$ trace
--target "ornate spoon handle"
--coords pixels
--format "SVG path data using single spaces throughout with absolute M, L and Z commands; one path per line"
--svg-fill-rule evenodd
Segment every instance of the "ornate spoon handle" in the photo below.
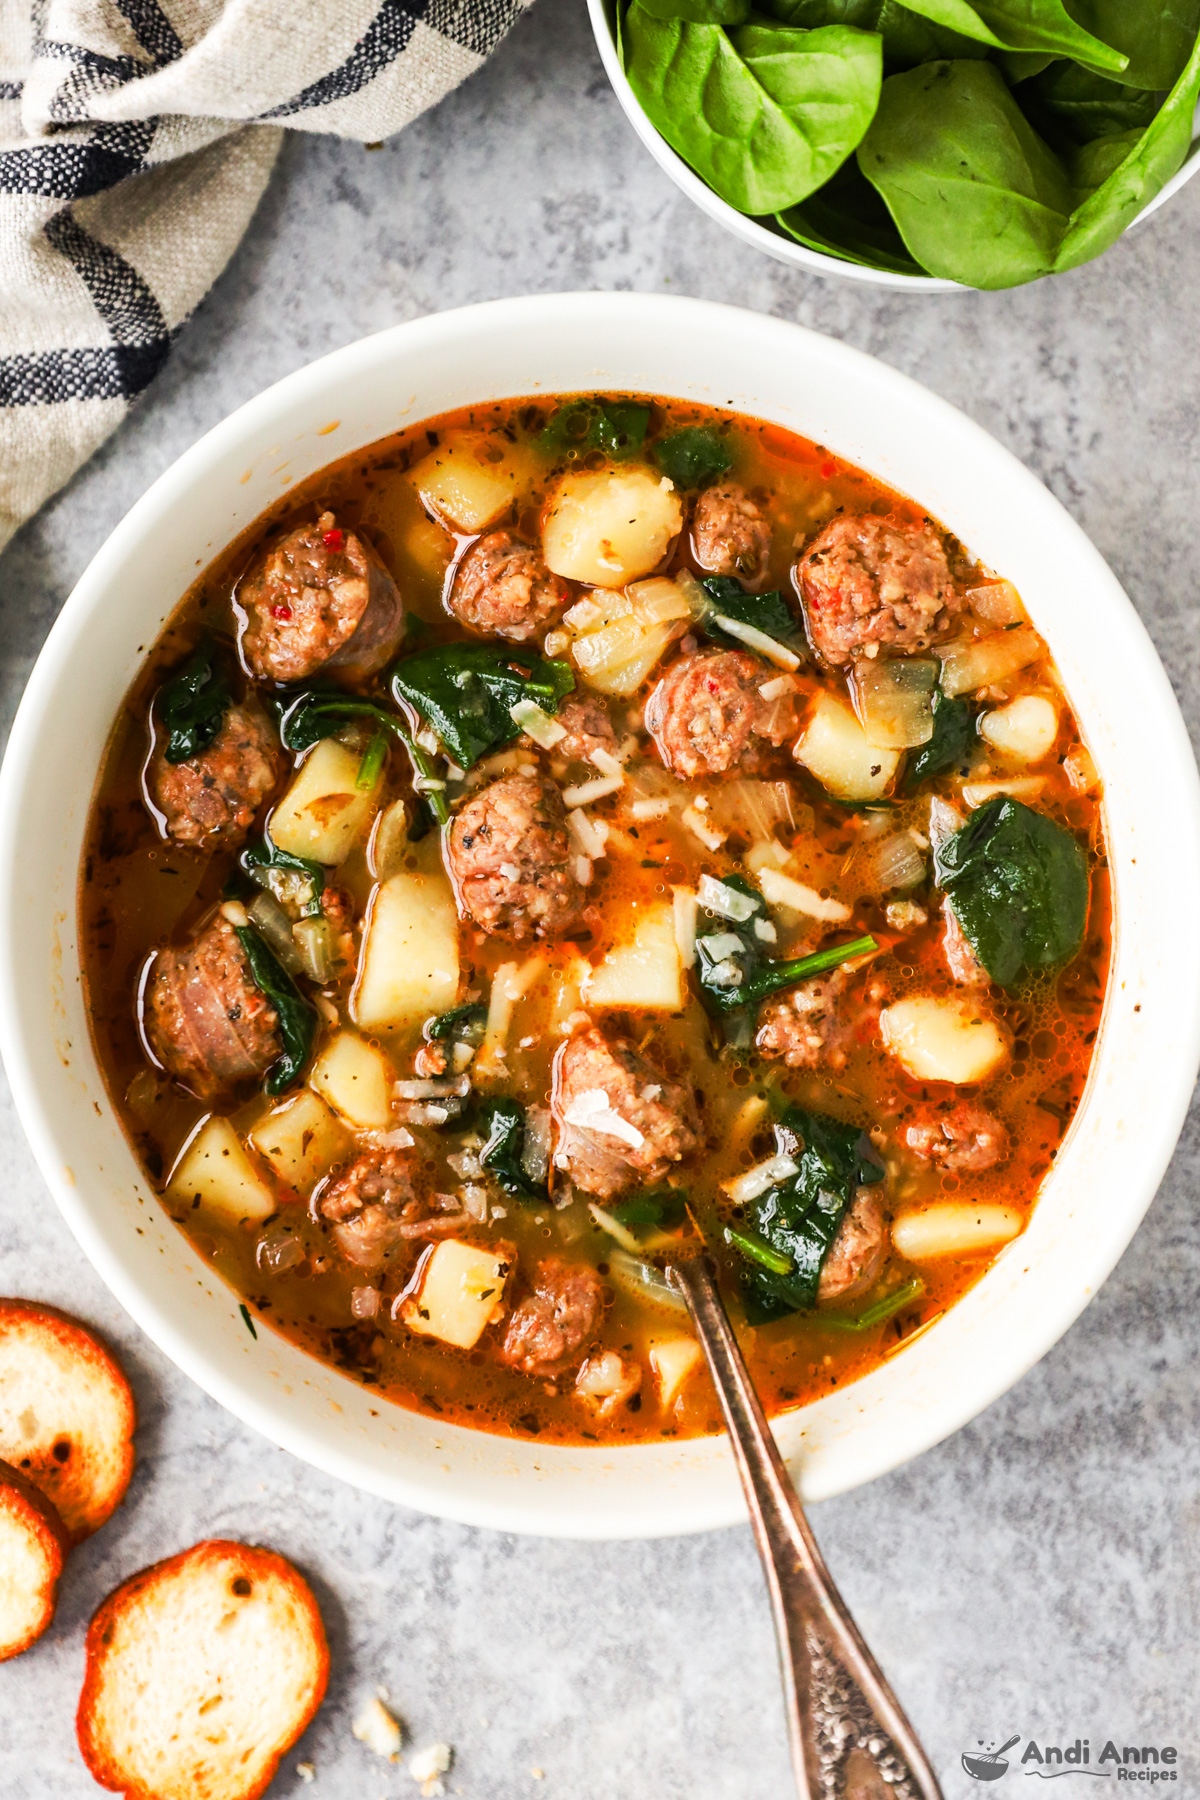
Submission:
M 942 1800 L 941 1790 L 922 1747 L 858 1631 L 827 1570 L 774 1441 L 722 1303 L 709 1259 L 701 1257 L 671 1266 L 667 1276 L 686 1301 L 719 1398 L 744 1489 L 770 1595 L 781 1663 L 792 1761 L 798 1795 L 807 1800 Z

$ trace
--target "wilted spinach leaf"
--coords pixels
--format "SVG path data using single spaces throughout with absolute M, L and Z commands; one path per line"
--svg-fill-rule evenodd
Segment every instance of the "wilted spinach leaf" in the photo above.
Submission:
M 469 769 L 487 752 L 518 737 L 520 728 L 511 715 L 511 708 L 522 700 L 532 700 L 551 714 L 575 683 L 569 664 L 479 644 L 454 643 L 426 650 L 396 665 L 391 681 L 393 696 L 411 706 L 436 732 L 459 767 Z
M 432 777 L 432 766 L 423 750 L 415 744 L 402 719 L 374 703 L 339 689 L 310 688 L 294 696 L 283 696 L 281 702 L 280 734 L 284 747 L 299 754 L 332 734 L 340 720 L 355 718 L 373 721 L 379 730 L 387 732 L 405 747 L 424 801 L 438 824 L 446 823 L 449 816 L 444 797 L 439 788 L 423 788 L 420 783 Z
M 600 452 L 612 460 L 622 460 L 638 453 L 643 444 L 650 420 L 650 409 L 647 404 L 633 400 L 586 397 L 557 409 L 541 432 L 538 441 L 541 447 L 551 454 Z
M 1086 855 L 1072 834 L 1046 816 L 1007 796 L 997 796 L 975 811 L 966 824 L 935 851 L 935 873 L 938 883 L 949 893 L 959 925 L 989 976 L 1004 987 L 1013 984 L 1022 973 L 1062 964 L 1076 954 L 1082 942 L 1088 913 L 1089 881 Z
M 938 686 L 933 695 L 933 736 L 924 744 L 909 752 L 904 779 L 904 792 L 912 792 L 922 781 L 936 776 L 962 762 L 975 741 L 975 710 L 969 701 L 962 697 L 949 698 Z
M 312 1004 L 301 995 L 295 984 L 262 938 L 250 927 L 234 926 L 234 930 L 244 950 L 254 981 L 276 1010 L 284 1048 L 282 1054 L 268 1070 L 264 1084 L 266 1093 L 273 1096 L 287 1088 L 299 1075 L 310 1054 L 317 1016 Z
M 760 1324 L 815 1305 L 822 1265 L 859 1188 L 884 1180 L 885 1170 L 864 1130 L 829 1116 L 790 1106 L 775 1126 L 777 1151 L 798 1163 L 797 1172 L 761 1196 L 749 1207 L 754 1231 L 773 1254 L 775 1267 L 769 1266 L 770 1256 L 753 1255 L 754 1247 L 735 1244 L 745 1256 L 748 1247 L 752 1256 L 740 1279 L 749 1323 Z
M 532 1180 L 522 1161 L 526 1129 L 525 1110 L 515 1100 L 505 1097 L 485 1101 L 480 1111 L 481 1130 L 487 1136 L 479 1161 L 507 1193 L 523 1200 L 546 1200 L 547 1187 Z
M 164 684 L 156 698 L 154 713 L 169 734 L 164 753 L 168 763 L 178 764 L 197 756 L 209 747 L 219 734 L 232 700 L 230 689 L 217 661 L 215 647 L 211 640 L 205 640 L 187 664 Z
M 732 576 L 704 577 L 700 584 L 713 604 L 698 622 L 709 636 L 723 642 L 741 645 L 742 640 L 721 626 L 722 618 L 748 626 L 789 647 L 802 642 L 801 626 L 780 591 L 757 594 L 746 592 Z
M 625 1198 L 606 1203 L 605 1210 L 620 1223 L 628 1227 L 641 1227 L 659 1230 L 670 1229 L 678 1225 L 685 1216 L 687 1208 L 687 1190 L 665 1187 L 640 1191 Z
M 675 485 L 684 488 L 695 487 L 731 468 L 733 457 L 724 438 L 711 428 L 700 426 L 686 426 L 653 444 L 651 457 Z
M 450 1040 L 476 1046 L 483 1041 L 488 1011 L 487 1006 L 477 1002 L 469 1002 L 451 1009 L 437 1018 L 427 1027 L 427 1036 L 434 1041 Z
M 868 936 L 796 959 L 771 962 L 764 953 L 764 943 L 771 941 L 756 932 L 755 924 L 770 924 L 769 910 L 761 895 L 740 874 L 724 876 L 716 886 L 726 891 L 727 901 L 721 912 L 700 906 L 707 922 L 696 938 L 696 973 L 704 1004 L 714 1013 L 728 1015 L 756 1007 L 765 997 L 812 975 L 825 972 L 878 948 L 874 938 Z M 733 910 L 744 915 L 739 918 L 729 916 Z

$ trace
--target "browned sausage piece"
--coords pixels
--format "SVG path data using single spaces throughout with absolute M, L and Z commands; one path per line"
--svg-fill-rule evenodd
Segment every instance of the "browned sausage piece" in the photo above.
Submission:
M 761 1010 L 755 1044 L 760 1054 L 768 1059 L 782 1059 L 789 1068 L 814 1068 L 830 1053 L 837 1052 L 846 1033 L 836 1011 L 837 998 L 848 978 L 840 968 L 830 976 L 812 978 L 768 999 Z
M 288 683 L 306 679 L 322 668 L 349 667 L 362 674 L 372 673 L 386 662 L 404 634 L 404 608 L 394 580 L 362 534 L 337 528 L 334 513 L 324 512 L 315 524 L 294 529 L 256 564 L 239 585 L 237 600 L 245 615 L 240 647 L 247 666 L 258 678 Z
M 836 1299 L 847 1300 L 866 1293 L 878 1279 L 886 1253 L 887 1235 L 881 1202 L 872 1187 L 859 1188 L 850 1211 L 846 1214 L 822 1267 L 817 1293 L 818 1303 Z
M 244 702 L 232 704 L 212 745 L 198 755 L 180 763 L 168 762 L 162 745 L 155 749 L 146 777 L 151 799 L 162 816 L 167 837 L 204 850 L 239 847 L 249 833 L 257 814 L 280 780 L 286 762 L 266 712 L 252 694 Z
M 519 642 L 527 641 L 556 619 L 571 598 L 568 583 L 548 570 L 537 548 L 506 527 L 486 534 L 469 549 L 456 570 L 448 602 L 450 611 L 467 627 L 486 636 L 496 636 Z
M 692 778 L 736 771 L 747 775 L 758 771 L 772 746 L 778 747 L 797 731 L 796 697 L 790 692 L 767 699 L 760 690 L 778 679 L 778 672 L 746 651 L 704 650 L 682 655 L 668 669 L 646 702 L 644 719 L 666 766 L 677 775 Z
M 603 1285 L 595 1269 L 587 1264 L 572 1265 L 554 1256 L 538 1263 L 533 1291 L 515 1307 L 509 1320 L 500 1352 L 501 1361 L 530 1375 L 552 1378 L 580 1362 L 582 1354 L 597 1333 L 603 1309 Z
M 561 793 L 552 782 L 526 775 L 501 778 L 470 799 L 455 816 L 447 840 L 447 861 L 461 907 L 484 932 L 518 941 L 559 937 L 579 922 L 587 896 L 576 876 Z
M 950 1172 L 981 1173 L 995 1166 L 1008 1155 L 1008 1134 L 1003 1124 L 982 1107 L 963 1101 L 908 1126 L 905 1135 L 906 1145 L 919 1156 Z
M 356 1267 L 377 1271 L 396 1244 L 414 1237 L 439 1235 L 423 1228 L 427 1208 L 414 1183 L 420 1166 L 414 1150 L 371 1149 L 363 1153 L 321 1194 L 316 1207 L 322 1217 L 334 1224 L 332 1236 L 337 1251 Z M 463 1214 L 437 1221 L 450 1231 L 459 1227 Z
M 899 523 L 866 514 L 836 516 L 803 551 L 795 567 L 812 645 L 827 663 L 839 665 L 859 653 L 874 654 L 880 645 L 910 651 L 926 648 L 946 632 L 965 603 L 954 585 L 941 535 L 928 523 Z
M 278 1018 L 273 1006 L 254 982 L 246 956 L 232 926 L 220 916 L 185 949 L 163 949 L 156 957 L 146 991 L 144 1021 L 150 1048 L 166 1070 L 205 1103 L 233 1092 L 262 1075 L 283 1051 Z
M 593 695 L 575 694 L 562 701 L 554 715 L 566 734 L 553 745 L 553 755 L 569 762 L 590 762 L 598 749 L 614 755 L 617 745 L 616 735 L 607 708 L 599 698 Z
M 942 937 L 942 949 L 946 964 L 955 982 L 968 986 L 986 985 L 989 979 L 972 946 L 963 933 L 951 903 L 948 898 L 943 904 L 944 927 Z
M 702 568 L 713 574 L 738 578 L 749 586 L 755 586 L 765 575 L 771 548 L 771 525 L 760 507 L 736 484 L 726 483 L 706 489 L 696 500 L 692 521 L 692 539 L 695 556 Z
M 669 1079 L 624 1039 L 608 1040 L 594 1027 L 570 1039 L 556 1054 L 553 1075 L 552 1110 L 558 1133 L 554 1161 L 581 1189 L 607 1199 L 630 1187 L 660 1181 L 675 1164 L 698 1148 L 703 1138 L 694 1095 L 689 1083 Z

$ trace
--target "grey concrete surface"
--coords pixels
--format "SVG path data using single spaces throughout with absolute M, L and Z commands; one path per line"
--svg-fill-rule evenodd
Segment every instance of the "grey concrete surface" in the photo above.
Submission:
M 915 297 L 797 275 L 736 246 L 677 195 L 634 139 L 607 88 L 579 0 L 541 0 L 483 73 L 382 151 L 295 137 L 238 257 L 180 341 L 171 365 L 106 449 L 19 536 L 0 563 L 5 625 L 0 644 L 6 720 L 55 613 L 96 547 L 154 476 L 241 400 L 320 353 L 401 318 L 499 295 L 571 288 L 630 288 L 710 296 L 802 321 L 883 357 L 963 407 L 1048 482 L 1112 562 L 1155 638 L 1195 735 L 1200 730 L 1197 465 L 1200 383 L 1200 181 L 1092 268 L 1012 294 Z M 102 1327 L 121 1348 L 141 1403 L 140 1466 L 127 1505 L 71 1562 L 55 1627 L 30 1654 L 0 1669 L 0 1793 L 8 1800 L 79 1800 L 95 1792 L 72 1735 L 85 1624 L 99 1598 L 129 1572 L 206 1534 L 233 1534 L 276 1546 L 312 1574 L 332 1632 L 331 1696 L 271 1792 L 306 1793 L 294 1765 L 315 1764 L 317 1800 L 377 1800 L 418 1793 L 407 1772 L 376 1760 L 349 1733 L 356 1703 L 384 1683 L 418 1744 L 443 1737 L 457 1748 L 448 1790 L 474 1800 L 774 1800 L 790 1792 L 765 1601 L 747 1529 L 645 1545 L 574 1545 L 499 1537 L 396 1511 L 319 1475 L 243 1428 L 172 1368 L 124 1316 L 79 1253 L 46 1195 L 11 1107 L 0 1111 L 0 1289 L 60 1302 Z M 1194 1112 L 1163 1188 L 1129 1253 L 1075 1328 L 1013 1391 L 956 1438 L 873 1486 L 815 1509 L 814 1522 L 837 1578 L 930 1748 L 951 1800 L 971 1790 L 959 1752 L 1009 1736 L 1179 1746 L 1177 1795 L 1200 1795 L 1200 1236 L 1194 1196 L 1200 1165 L 1200 1118 Z

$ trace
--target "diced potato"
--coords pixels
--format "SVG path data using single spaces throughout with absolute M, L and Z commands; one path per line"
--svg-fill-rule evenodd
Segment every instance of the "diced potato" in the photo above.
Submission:
M 504 446 L 494 433 L 453 433 L 412 470 L 409 477 L 425 506 L 441 520 L 462 533 L 478 533 L 497 523 L 523 496 L 531 473 L 525 461 Z
M 915 1079 L 971 1085 L 984 1081 L 1004 1062 L 1009 1051 L 1006 1038 L 997 1024 L 964 999 L 926 995 L 903 999 L 882 1010 L 880 1024 L 885 1045 Z
M 424 572 L 440 580 L 454 555 L 455 538 L 431 519 L 421 517 L 411 525 L 402 540 L 404 550 Z
M 1004 795 L 1027 802 L 1039 796 L 1045 788 L 1046 776 L 1011 776 L 992 780 L 964 783 L 961 792 L 962 801 L 970 809 L 978 808 L 999 795 Z
M 678 1397 L 684 1384 L 703 1360 L 701 1348 L 695 1339 L 685 1334 L 651 1341 L 649 1348 L 649 1361 L 658 1386 L 660 1401 L 664 1409 L 670 1409 Z
M 684 592 L 672 581 L 660 578 L 632 585 L 627 591 L 616 593 L 601 591 L 568 613 L 567 624 L 577 632 L 571 647 L 576 666 L 587 683 L 601 692 L 622 696 L 636 692 L 693 615 Z
M 1049 754 L 1057 737 L 1059 722 L 1057 709 L 1047 698 L 1035 695 L 1017 697 L 1008 704 L 983 714 L 979 727 L 982 737 L 1000 755 L 1024 762 L 1037 762 Z
M 793 754 L 836 799 L 869 800 L 881 798 L 886 792 L 899 764 L 901 752 L 871 745 L 851 706 L 828 692 L 819 693 Z
M 969 606 L 976 617 L 995 626 L 1003 626 L 1028 623 L 1028 615 L 1018 592 L 1012 583 L 1002 578 L 968 590 L 966 597 Z
M 367 792 L 355 787 L 362 758 L 331 737 L 316 744 L 270 817 L 269 826 L 272 839 L 279 849 L 332 866 L 342 863 L 363 836 L 376 808 L 380 782 Z
M 982 1252 L 1010 1241 L 1020 1233 L 1023 1223 L 1021 1214 L 1014 1208 L 997 1203 L 937 1202 L 925 1207 L 901 1212 L 892 1224 L 892 1239 L 895 1249 L 909 1261 L 922 1262 L 947 1256 Z
M 191 1206 L 198 1199 L 202 1208 L 222 1214 L 230 1221 L 261 1220 L 278 1210 L 278 1200 L 269 1185 L 264 1181 L 226 1118 L 212 1115 L 189 1142 L 170 1176 L 167 1193 L 176 1201 Z
M 383 1030 L 404 1026 L 447 1011 L 456 1001 L 459 983 L 459 944 L 457 912 L 448 879 L 440 872 L 402 871 L 379 885 L 373 893 L 365 926 L 358 975 L 351 1002 L 352 1017 L 364 1030 Z
M 417 1291 L 402 1302 L 401 1316 L 406 1326 L 415 1333 L 431 1336 L 462 1349 L 471 1349 L 502 1307 L 506 1282 L 514 1261 L 511 1251 L 485 1248 L 448 1238 L 437 1245 L 425 1262 Z
M 268 1164 L 279 1178 L 292 1188 L 308 1191 L 327 1174 L 332 1166 L 346 1156 L 350 1142 L 348 1134 L 328 1105 L 312 1089 L 305 1089 L 261 1118 L 249 1134 L 250 1145 Z
M 543 553 L 549 569 L 568 579 L 605 588 L 617 588 L 648 574 L 661 563 L 670 544 L 683 527 L 683 509 L 679 495 L 667 477 L 643 464 L 590 472 L 571 472 L 563 477 L 550 500 L 543 527 Z
M 1045 647 L 1036 632 L 1030 627 L 1016 627 L 976 640 L 968 640 L 948 645 L 940 652 L 942 659 L 941 684 L 944 693 L 952 697 L 973 692 L 984 686 L 1004 681 L 1022 669 L 1040 660 L 1045 654 Z
M 380 1051 L 352 1032 L 342 1030 L 330 1039 L 310 1070 L 309 1083 L 335 1111 L 353 1127 L 362 1130 L 387 1129 L 392 1122 L 392 1088 L 394 1077 L 391 1067 Z
M 662 901 L 639 907 L 631 919 L 632 931 L 629 938 L 610 949 L 593 972 L 585 990 L 587 1005 L 679 1012 L 684 1004 L 683 978 L 673 903 Z

